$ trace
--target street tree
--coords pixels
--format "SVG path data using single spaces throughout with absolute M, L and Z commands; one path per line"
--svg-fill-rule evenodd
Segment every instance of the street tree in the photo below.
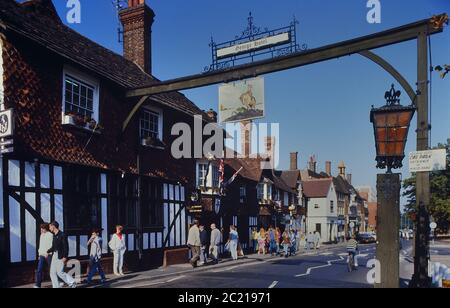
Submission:
M 439 144 L 435 149 L 447 149 L 447 170 L 434 172 L 430 173 L 430 183 L 431 197 L 429 209 L 430 214 L 434 219 L 438 226 L 438 229 L 443 232 L 448 232 L 450 229 L 450 139 L 448 139 L 446 144 Z M 405 212 L 413 216 L 417 213 L 416 194 L 416 176 L 414 173 L 412 177 L 405 179 L 403 183 L 403 190 L 404 188 L 403 196 L 407 198 L 407 203 L 405 206 Z

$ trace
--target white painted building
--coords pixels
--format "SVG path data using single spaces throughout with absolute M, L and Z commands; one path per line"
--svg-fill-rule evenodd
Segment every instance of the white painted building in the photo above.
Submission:
M 307 233 L 318 231 L 321 235 L 321 242 L 333 242 L 336 240 L 338 233 L 338 219 L 337 196 L 334 184 L 333 183 L 332 178 L 327 178 L 323 179 L 318 179 L 306 181 L 303 182 L 303 192 L 307 201 Z

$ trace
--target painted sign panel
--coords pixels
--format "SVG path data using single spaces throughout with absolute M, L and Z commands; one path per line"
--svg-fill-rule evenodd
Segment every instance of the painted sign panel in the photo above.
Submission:
M 280 34 L 259 39 L 228 47 L 217 50 L 217 57 L 220 58 L 230 57 L 236 55 L 250 52 L 255 50 L 269 48 L 280 44 L 284 44 L 290 42 L 290 36 L 288 32 Z
M 238 122 L 247 121 L 264 117 L 265 113 L 264 79 L 260 77 L 249 80 L 222 85 L 219 89 L 219 118 L 221 123 Z
M 409 156 L 409 167 L 411 173 L 420 172 L 430 172 L 435 171 L 446 170 L 446 158 L 447 152 L 446 154 L 446 149 L 439 149 L 437 150 L 431 150 L 425 151 L 411 152 Z
M 12 109 L 8 109 L 10 110 L 1 111 L 0 114 L 0 138 L 4 138 L 9 137 L 13 135 L 13 113 Z

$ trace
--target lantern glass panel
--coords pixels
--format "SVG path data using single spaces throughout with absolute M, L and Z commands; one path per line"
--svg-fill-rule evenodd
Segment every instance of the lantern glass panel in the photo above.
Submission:
M 409 126 L 412 115 L 412 112 L 410 111 L 403 111 L 398 114 L 398 122 L 399 126 L 404 126 L 408 127 Z

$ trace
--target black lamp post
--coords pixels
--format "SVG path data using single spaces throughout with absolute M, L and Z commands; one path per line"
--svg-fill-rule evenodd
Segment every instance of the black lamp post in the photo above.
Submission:
M 391 169 L 400 169 L 403 165 L 402 163 L 405 156 L 404 152 L 410 125 L 416 109 L 414 106 L 404 106 L 400 105 L 400 98 L 401 92 L 395 90 L 394 85 L 392 85 L 391 89 L 385 93 L 386 104 L 380 108 L 372 108 L 371 112 L 370 119 L 373 124 L 376 147 L 376 154 L 377 168 L 382 169 L 387 169 L 386 174 L 377 174 L 377 195 L 378 201 L 377 218 L 377 237 L 378 241 L 377 250 L 377 258 L 381 267 L 379 273 L 381 274 L 378 281 L 376 281 L 375 287 L 382 288 L 399 288 L 399 252 L 400 206 L 400 174 L 393 174 Z

